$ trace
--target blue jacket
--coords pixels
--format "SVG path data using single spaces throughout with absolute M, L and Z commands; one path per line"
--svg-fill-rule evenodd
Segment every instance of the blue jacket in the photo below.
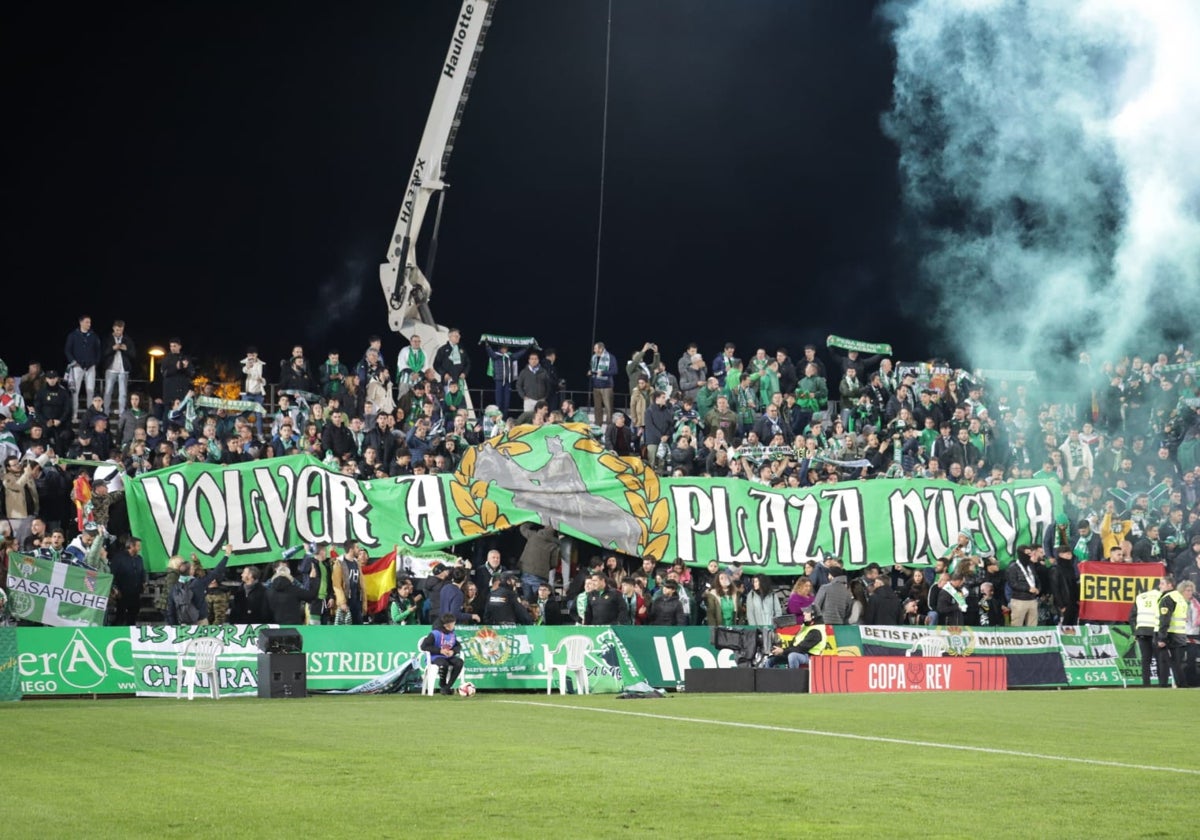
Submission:
M 435 625 L 431 633 L 424 638 L 420 644 L 420 649 L 430 654 L 432 661 L 436 662 L 446 658 L 441 653 L 441 647 L 450 647 L 456 655 L 461 651 L 461 646 L 457 639 L 456 634 L 443 630 L 440 625 Z
M 456 622 L 470 623 L 474 621 L 471 615 L 465 612 L 464 607 L 465 595 L 459 586 L 449 583 L 441 588 L 439 596 L 439 615 L 450 614 L 454 615 Z
M 68 362 L 77 364 L 84 368 L 94 367 L 101 361 L 102 347 L 100 340 L 93 330 L 85 333 L 78 329 L 68 335 L 64 350 Z

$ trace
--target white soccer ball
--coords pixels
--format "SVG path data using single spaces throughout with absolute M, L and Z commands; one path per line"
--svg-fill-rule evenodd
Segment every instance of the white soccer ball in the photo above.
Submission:
M 459 695 L 466 697 L 474 696 L 476 693 L 476 688 L 472 682 L 464 682 L 459 686 L 458 691 Z

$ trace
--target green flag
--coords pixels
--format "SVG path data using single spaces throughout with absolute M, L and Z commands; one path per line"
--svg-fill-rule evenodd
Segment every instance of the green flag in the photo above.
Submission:
M 63 563 L 10 552 L 8 577 L 9 611 L 15 618 L 51 626 L 99 626 L 103 624 L 112 585 L 112 575 Z

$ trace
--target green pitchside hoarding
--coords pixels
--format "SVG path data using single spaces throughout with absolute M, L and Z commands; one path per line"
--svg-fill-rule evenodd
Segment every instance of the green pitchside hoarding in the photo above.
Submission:
M 850 569 L 873 563 L 927 564 L 947 552 L 962 529 L 972 532 L 978 550 L 993 552 L 1006 564 L 1019 543 L 1037 543 L 1062 507 L 1061 491 L 1056 482 L 1027 480 L 981 489 L 923 480 L 876 480 L 781 491 L 737 479 L 660 478 L 637 458 L 622 458 L 604 450 L 580 424 L 518 427 L 467 451 L 455 473 L 362 482 L 332 471 L 308 456 L 295 456 L 228 467 L 185 465 L 144 474 L 128 484 L 130 518 L 151 570 L 163 570 L 170 555 L 215 556 L 227 542 L 233 546 L 232 565 L 276 560 L 284 547 L 306 542 L 339 543 L 353 538 L 378 557 L 396 545 L 407 551 L 438 549 L 524 523 L 541 523 L 591 543 L 631 555 L 703 565 L 712 559 L 740 563 L 766 573 L 795 574 L 806 562 L 836 553 Z

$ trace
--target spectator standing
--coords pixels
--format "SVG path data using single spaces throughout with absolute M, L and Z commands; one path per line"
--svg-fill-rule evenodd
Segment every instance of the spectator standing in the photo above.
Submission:
M 64 349 L 67 362 L 67 381 L 71 392 L 73 412 L 79 408 L 79 394 L 82 386 L 86 391 L 85 406 L 90 404 L 95 393 L 96 367 L 101 361 L 103 351 L 101 341 L 91 329 L 92 321 L 89 315 L 81 315 L 78 322 L 78 327 L 68 335 Z
M 233 592 L 227 621 L 232 624 L 259 624 L 271 622 L 271 613 L 266 589 L 261 582 L 261 570 L 256 566 L 243 566 L 240 577 L 243 584 Z
M 526 367 L 518 374 L 515 385 L 518 394 L 522 401 L 522 412 L 532 412 L 539 401 L 544 401 L 548 403 L 553 394 L 553 383 L 550 372 L 542 365 L 539 353 L 535 351 L 529 353 Z
M 628 624 L 629 620 L 625 601 L 620 594 L 611 589 L 603 572 L 593 572 L 591 576 L 593 588 L 587 599 L 585 614 L 585 625 L 605 625 Z
M 602 427 L 610 420 L 613 410 L 613 395 L 616 372 L 619 368 L 616 358 L 606 348 L 603 342 L 596 342 L 593 347 L 593 352 L 589 367 L 589 382 L 592 392 L 595 415 L 594 422 Z
M 1037 607 L 1040 590 L 1036 558 L 1040 549 L 1027 545 L 1017 546 L 1017 558 L 1011 562 L 1006 572 L 1006 580 L 1011 592 L 1010 605 L 1011 622 L 1013 626 L 1037 626 Z
M 172 409 L 177 401 L 182 401 L 191 389 L 195 373 L 194 366 L 191 358 L 183 353 L 181 338 L 171 338 L 168 343 L 168 354 L 163 358 L 162 371 L 163 404 L 166 410 Z
M 829 583 L 821 587 L 814 603 L 814 610 L 818 620 L 825 624 L 848 624 L 854 600 L 850 593 L 845 572 L 840 568 L 834 568 L 831 572 Z
M 444 385 L 448 385 L 450 381 L 458 380 L 461 388 L 466 389 L 466 380 L 470 372 L 470 359 L 461 345 L 461 331 L 456 328 L 451 328 L 448 333 L 447 342 L 438 349 L 433 362 L 433 369 Z
M 134 342 L 125 332 L 125 321 L 117 320 L 113 323 L 112 334 L 106 343 L 102 355 L 102 365 L 105 377 L 103 408 L 106 415 L 112 410 L 112 393 L 115 387 L 117 391 L 117 403 L 116 412 L 119 416 L 125 409 L 129 374 L 135 370 L 137 357 Z

